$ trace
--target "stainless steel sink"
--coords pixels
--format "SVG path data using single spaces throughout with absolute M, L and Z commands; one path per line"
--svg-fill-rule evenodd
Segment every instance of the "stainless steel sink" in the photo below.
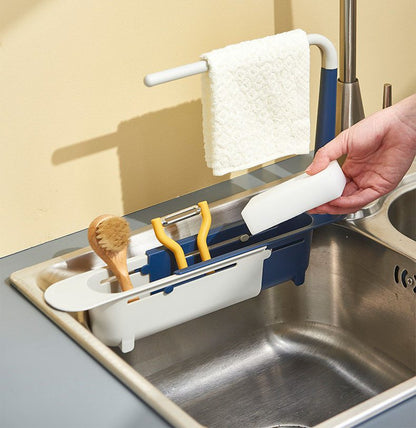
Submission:
M 416 187 L 416 172 L 406 178 L 396 191 L 341 224 L 325 226 L 314 231 L 309 267 L 304 285 L 298 286 L 288 282 L 263 291 L 257 297 L 137 341 L 133 352 L 124 354 L 117 348 L 108 348 L 90 332 L 88 325 L 88 315 L 84 313 L 70 314 L 52 309 L 43 299 L 43 292 L 51 283 L 103 265 L 88 247 L 12 274 L 12 282 L 35 304 L 74 339 L 174 426 L 189 427 L 205 425 L 211 427 L 312 427 L 353 426 L 416 394 L 416 242 L 406 227 L 409 217 L 403 223 L 395 212 L 401 212 L 404 205 L 410 216 L 407 195 L 413 195 Z M 213 226 L 238 220 L 242 208 L 253 192 L 249 191 L 211 205 Z M 158 245 L 150 228 L 143 228 L 132 236 L 129 252 L 132 257 Z M 190 219 L 168 230 L 175 240 L 196 233 L 199 227 L 199 220 Z
M 311 260 L 304 285 L 297 287 L 290 283 L 284 283 L 261 293 L 258 297 L 138 341 L 133 352 L 125 354 L 115 350 L 124 360 L 199 422 L 210 427 L 240 427 L 313 426 L 414 376 L 416 371 L 415 311 L 416 295 L 414 291 L 395 282 L 394 275 L 396 265 L 416 273 L 416 267 L 414 262 L 354 232 L 339 226 L 329 226 L 314 232 Z

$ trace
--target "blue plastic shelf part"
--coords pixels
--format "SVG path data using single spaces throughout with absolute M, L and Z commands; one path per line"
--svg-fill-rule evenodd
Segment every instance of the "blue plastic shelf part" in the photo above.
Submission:
M 179 275 L 189 272 L 252 250 L 258 247 L 267 246 L 271 251 L 271 256 L 263 262 L 262 290 L 289 280 L 293 281 L 297 285 L 304 283 L 305 273 L 309 263 L 309 255 L 313 229 L 320 226 L 339 220 L 343 216 L 321 215 L 310 215 L 305 213 L 258 234 L 250 235 L 248 229 L 243 221 L 221 226 L 210 231 L 207 238 L 207 243 L 210 248 L 211 260 L 202 262 L 197 251 L 196 235 L 178 241 L 187 256 L 188 268 L 178 270 L 175 259 L 171 252 L 162 246 L 147 251 L 148 263 L 139 270 L 143 274 L 149 274 L 150 282 L 158 280 L 174 274 Z M 173 289 L 162 289 L 155 291 L 169 293 Z M 187 282 L 177 282 L 175 287 Z
M 328 69 L 322 68 L 321 70 L 317 120 L 315 142 L 315 153 L 327 143 L 335 137 L 336 117 L 336 103 L 337 81 L 337 69 Z

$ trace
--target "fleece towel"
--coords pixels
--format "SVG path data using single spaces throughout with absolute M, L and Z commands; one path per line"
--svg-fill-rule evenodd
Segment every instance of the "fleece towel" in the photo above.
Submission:
M 202 74 L 203 130 L 206 162 L 216 176 L 252 167 L 283 156 L 309 153 L 310 140 L 309 89 L 309 45 L 306 33 L 300 29 L 241 43 L 212 51 L 201 56 L 208 64 L 208 73 Z

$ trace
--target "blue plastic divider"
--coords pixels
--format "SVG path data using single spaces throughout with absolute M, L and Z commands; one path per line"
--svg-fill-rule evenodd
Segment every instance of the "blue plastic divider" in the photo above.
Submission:
M 265 246 L 272 251 L 270 257 L 264 261 L 262 284 L 263 289 L 291 280 L 298 286 L 304 282 L 305 272 L 309 263 L 309 255 L 313 229 L 340 219 L 342 216 L 335 217 L 328 215 L 310 215 L 305 213 L 256 235 L 250 235 L 245 223 L 241 221 L 214 229 L 208 234 L 207 242 L 210 247 L 211 260 L 202 262 L 197 252 L 196 235 L 182 239 L 178 241 L 186 254 L 193 253 L 186 257 L 188 265 L 185 269 L 178 270 L 176 262 L 171 252 L 162 246 L 147 251 L 148 263 L 140 269 L 142 274 L 149 274 L 151 282 L 173 275 L 180 275 L 215 263 L 252 250 L 259 247 Z M 171 292 L 172 290 L 162 290 L 155 291 Z M 177 286 L 186 282 L 178 282 Z

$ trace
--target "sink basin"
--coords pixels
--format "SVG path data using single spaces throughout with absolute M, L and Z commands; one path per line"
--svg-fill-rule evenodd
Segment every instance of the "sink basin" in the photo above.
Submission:
M 257 297 L 138 341 L 133 352 L 124 354 L 115 349 L 118 355 L 200 423 L 210 427 L 232 427 L 313 426 L 414 376 L 416 371 L 415 312 L 416 294 L 393 281 L 396 265 L 416 273 L 416 267 L 413 262 L 354 232 L 338 226 L 328 226 L 315 231 L 310 263 L 304 285 L 297 287 L 288 282 L 264 291 Z
M 136 341 L 134 351 L 124 354 L 117 348 L 109 348 L 93 335 L 89 327 L 87 313 L 67 313 L 52 309 L 44 300 L 44 290 L 57 281 L 103 266 L 102 262 L 87 248 L 45 262 L 14 273 L 11 277 L 12 283 L 39 308 L 133 391 L 159 413 L 172 425 L 178 427 L 310 427 L 354 426 L 416 395 L 416 243 L 414 235 L 416 172 L 406 178 L 396 191 L 350 220 L 322 227 L 314 231 L 309 265 L 304 284 L 299 286 L 286 282 L 263 291 L 256 297 Z M 210 205 L 214 227 L 241 219 L 240 212 L 254 192 L 249 191 Z M 144 255 L 145 251 L 158 245 L 152 230 L 148 227 L 135 232 L 130 240 L 129 257 Z M 200 221 L 193 218 L 167 229 L 175 241 L 198 231 Z M 409 224 L 413 218 L 413 229 Z
M 399 232 L 416 241 L 416 189 L 412 189 L 397 197 L 390 206 L 388 212 L 389 219 L 392 224 Z

